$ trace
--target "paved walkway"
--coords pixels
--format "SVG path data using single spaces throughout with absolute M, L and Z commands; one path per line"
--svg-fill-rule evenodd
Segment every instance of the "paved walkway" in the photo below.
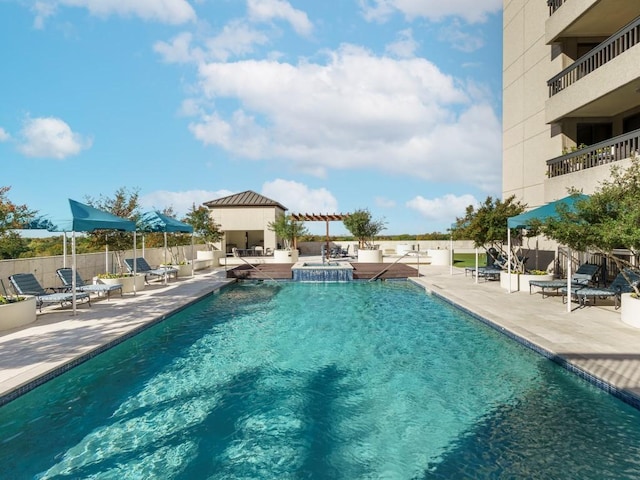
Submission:
M 567 305 L 562 303 L 561 297 L 544 297 L 539 294 L 530 295 L 528 291 L 509 293 L 500 287 L 499 282 L 481 280 L 475 284 L 475 279 L 465 275 L 463 269 L 456 269 L 452 275 L 449 267 L 421 267 L 422 277 L 418 280 L 428 290 L 481 317 L 505 332 L 520 339 L 584 377 L 594 381 L 612 393 L 640 409 L 640 330 L 620 321 L 620 312 L 612 306 L 588 306 L 567 311 Z
M 500 287 L 498 282 L 476 282 L 472 277 L 465 277 L 463 269 L 455 269 L 452 275 L 449 267 L 420 266 L 422 277 L 416 280 L 430 292 L 448 300 L 541 350 L 584 376 L 599 379 L 615 394 L 640 408 L 640 331 L 621 322 L 619 312 L 612 307 L 595 306 L 578 309 L 568 313 L 560 298 L 548 297 L 543 299 L 539 294 L 531 295 L 527 292 L 508 293 Z M 135 296 L 131 294 L 93 301 L 91 306 L 80 304 L 75 317 L 69 309 L 45 308 L 35 323 L 20 329 L 0 333 L 0 406 L 23 392 L 115 343 L 122 337 L 127 337 L 228 284 L 223 271 L 199 271 L 194 277 L 170 282 L 168 286 L 152 285 Z

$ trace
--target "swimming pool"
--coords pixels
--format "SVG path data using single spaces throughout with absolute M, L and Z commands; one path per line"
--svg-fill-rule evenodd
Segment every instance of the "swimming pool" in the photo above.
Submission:
M 293 479 L 301 478 L 374 479 L 528 478 L 628 479 L 640 477 L 640 412 L 596 388 L 407 282 L 357 282 L 337 284 L 289 283 L 238 284 L 183 311 L 151 329 L 0 408 L 0 463 L 2 475 L 12 479 L 32 478 Z

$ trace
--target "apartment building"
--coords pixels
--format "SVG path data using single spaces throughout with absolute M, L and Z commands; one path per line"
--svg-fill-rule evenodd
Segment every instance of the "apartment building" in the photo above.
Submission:
M 625 165 L 632 154 L 640 149 L 640 0 L 503 0 L 503 197 L 513 195 L 532 208 L 566 196 L 568 187 L 576 187 L 589 195 L 609 173 L 612 164 Z

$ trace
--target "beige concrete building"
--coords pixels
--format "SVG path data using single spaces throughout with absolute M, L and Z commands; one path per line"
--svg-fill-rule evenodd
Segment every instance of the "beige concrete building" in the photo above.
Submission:
M 503 31 L 503 197 L 513 195 L 531 208 L 566 196 L 568 187 L 576 187 L 588 194 L 594 191 L 602 179 L 608 177 L 612 163 L 624 165 L 632 154 L 640 149 L 640 0 L 504 0 Z
M 280 240 L 276 238 L 275 233 L 268 228 L 269 223 L 274 222 L 278 216 L 284 215 L 287 209 L 279 203 L 252 191 L 247 191 L 203 203 L 209 208 L 211 217 L 224 233 L 224 237 L 219 247 L 223 251 L 231 253 L 234 247 L 246 253 L 256 254 L 273 252 L 277 247 Z

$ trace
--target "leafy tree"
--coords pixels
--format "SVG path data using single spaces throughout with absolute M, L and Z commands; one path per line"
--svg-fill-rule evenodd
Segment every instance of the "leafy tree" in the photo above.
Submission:
M 26 223 L 34 218 L 37 212 L 31 210 L 25 205 L 17 205 L 10 201 L 7 195 L 11 187 L 5 186 L 0 188 L 0 258 L 18 258 L 12 255 L 23 253 L 23 248 L 17 244 L 23 243 L 18 241 L 20 235 L 12 230 L 17 229 L 22 227 Z
M 280 215 L 275 221 L 269 222 L 268 226 L 269 230 L 274 231 L 278 237 L 284 241 L 284 245 L 286 249 L 297 248 L 297 238 L 308 234 L 308 231 L 303 222 L 293 220 L 292 215 Z
M 359 248 L 364 249 L 372 249 L 375 238 L 380 232 L 386 228 L 386 223 L 382 220 L 373 220 L 372 215 L 368 209 L 358 209 L 347 216 L 343 221 L 345 228 L 359 241 Z
M 139 193 L 137 189 L 132 190 L 122 187 L 115 191 L 113 198 L 107 197 L 102 195 L 98 198 L 86 197 L 87 203 L 93 207 L 113 214 L 122 218 L 137 222 L 140 216 Z M 125 232 L 113 230 L 97 230 L 92 232 L 88 232 L 88 237 L 91 241 L 92 246 L 107 246 L 114 252 L 120 273 L 124 273 L 123 252 L 133 246 L 133 236 L 132 232 Z
M 599 253 L 615 264 L 631 284 L 624 272 L 625 267 L 632 267 L 631 263 L 615 255 L 613 250 L 625 248 L 630 251 L 635 258 L 640 251 L 640 208 L 638 202 L 640 198 L 640 157 L 634 156 L 629 167 L 625 169 L 616 164 L 612 167 L 609 179 L 602 182 L 595 193 L 583 200 L 576 202 L 573 210 L 559 209 L 558 216 L 538 223 L 538 227 L 545 236 L 578 251 L 590 251 Z M 635 285 L 635 293 L 640 293 Z M 573 190 L 569 193 L 578 193 Z
M 218 242 L 223 238 L 224 234 L 219 228 L 219 225 L 215 223 L 208 209 L 203 206 L 196 207 L 193 203 L 192 209 L 188 212 L 183 220 L 186 223 L 191 225 L 194 229 L 194 235 L 198 237 L 207 244 Z
M 515 196 L 510 196 L 503 201 L 499 199 L 488 196 L 483 203 L 478 206 L 468 205 L 464 217 L 457 218 L 452 232 L 455 239 L 468 239 L 473 241 L 475 247 L 487 249 L 494 248 L 503 256 L 507 256 L 508 231 L 507 218 L 522 214 L 527 206 L 515 200 Z M 514 270 L 524 271 L 524 266 L 516 254 L 522 243 L 522 232 L 518 229 L 511 229 L 512 249 L 511 256 L 514 263 Z

